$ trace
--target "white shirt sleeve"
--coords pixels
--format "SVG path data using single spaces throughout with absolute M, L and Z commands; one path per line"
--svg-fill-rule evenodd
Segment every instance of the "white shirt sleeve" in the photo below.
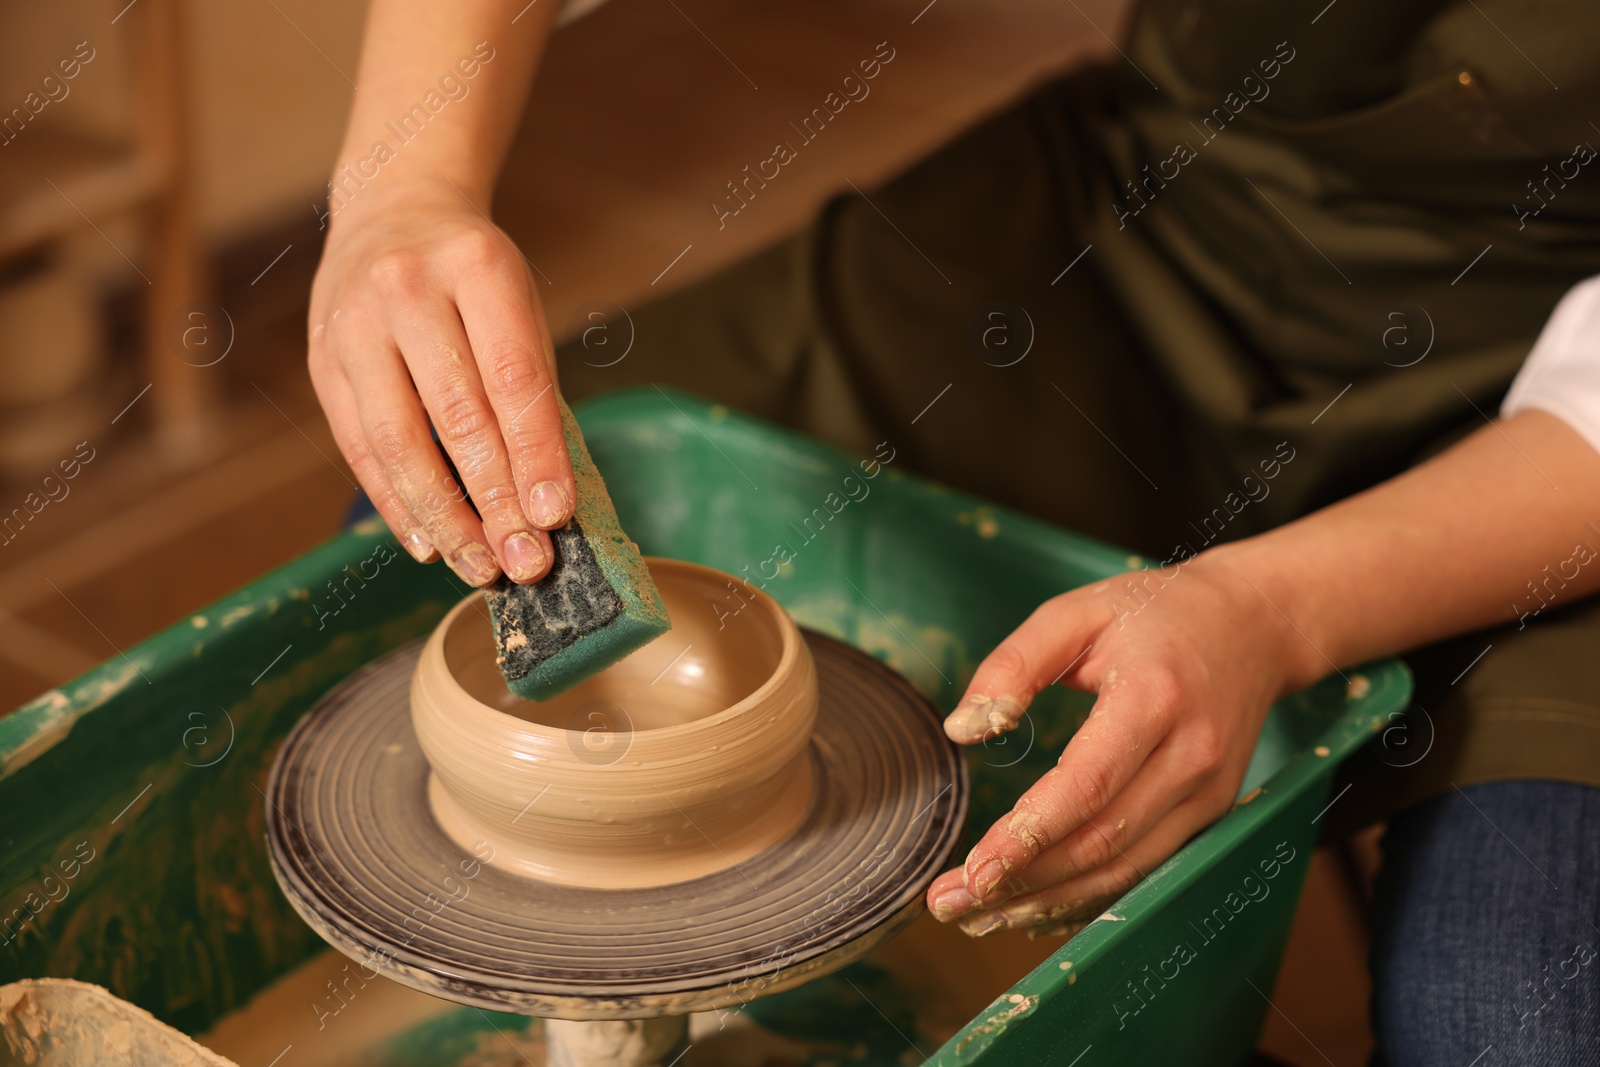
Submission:
M 1600 452 L 1600 275 L 1574 286 L 1556 306 L 1506 395 L 1499 414 L 1506 418 L 1528 409 L 1542 410 L 1563 420 Z
M 607 0 L 565 0 L 556 17 L 556 25 L 560 27 L 568 25 L 590 14 L 604 4 Z

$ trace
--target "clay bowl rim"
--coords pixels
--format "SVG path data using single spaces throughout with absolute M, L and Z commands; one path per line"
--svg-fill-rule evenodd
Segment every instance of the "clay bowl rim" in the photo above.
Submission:
M 779 661 L 764 682 L 738 701 L 714 713 L 681 724 L 630 730 L 632 736 L 668 741 L 725 725 L 755 710 L 766 699 L 786 683 L 810 652 L 798 625 L 781 604 L 764 592 L 744 581 L 745 588 L 776 623 L 781 641 Z M 529 720 L 483 702 L 465 688 L 451 669 L 445 646 L 458 621 L 474 600 L 483 597 L 482 589 L 473 591 L 450 609 L 427 639 L 418 666 L 419 670 L 431 644 L 444 668 L 438 677 L 450 695 L 462 697 L 476 713 L 487 714 L 496 725 L 533 735 L 544 741 L 565 741 L 573 731 Z M 726 582 L 740 581 L 734 575 L 691 561 L 646 555 L 642 557 L 654 576 L 658 565 Z M 628 657 L 604 669 L 613 670 Z M 542 701 L 523 701 L 528 704 L 538 704 Z

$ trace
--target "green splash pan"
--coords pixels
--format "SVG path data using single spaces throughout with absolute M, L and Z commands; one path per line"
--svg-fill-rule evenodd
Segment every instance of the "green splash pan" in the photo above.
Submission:
M 187 620 L 0 720 L 0 983 L 41 976 L 95 981 L 188 1034 L 200 1034 L 326 946 L 295 915 L 273 881 L 263 840 L 261 788 L 277 747 L 294 723 L 330 687 L 379 655 L 427 632 L 462 593 L 440 567 L 417 567 L 374 522 L 337 537 Z M 1388 660 L 1280 701 L 1271 712 L 1236 806 L 1012 988 L 983 991 L 994 1000 L 959 1030 L 927 1021 L 903 976 L 868 959 L 842 973 L 748 1005 L 747 1015 L 810 1064 L 1240 1064 L 1249 1057 L 1264 1018 L 1335 767 L 1407 705 L 1411 678 L 1401 663 Z M 1137 557 L 886 466 L 845 504 L 844 478 L 863 473 L 859 458 L 682 394 L 644 390 L 610 394 L 584 405 L 578 416 L 626 528 L 646 553 L 688 559 L 738 574 L 774 575 L 765 586 L 800 621 L 884 659 L 948 709 L 984 654 L 1047 596 L 1146 563 Z M 971 751 L 970 841 L 1049 765 L 1087 711 L 1087 698 L 1057 690 L 1041 697 L 1015 749 Z M 480 1036 L 526 1035 L 536 1021 L 460 1008 L 368 1049 L 364 1064 L 454 1064 L 470 1058 Z M 337 616 L 319 621 L 317 594 L 350 574 L 366 575 Z M 43 878 L 88 851 L 63 898 L 45 903 Z

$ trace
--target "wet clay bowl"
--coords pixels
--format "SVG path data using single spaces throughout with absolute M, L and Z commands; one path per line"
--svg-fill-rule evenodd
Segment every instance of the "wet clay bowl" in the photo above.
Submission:
M 441 828 L 460 846 L 513 873 L 562 884 L 627 889 L 685 881 L 729 868 L 788 837 L 805 818 L 812 779 L 808 748 L 819 704 L 817 673 L 810 650 L 792 620 L 775 601 L 741 583 L 735 599 L 728 575 L 684 561 L 647 560 L 673 624 L 667 634 L 563 694 L 544 702 L 524 701 L 507 690 L 496 666 L 492 633 L 482 597 L 474 594 L 453 608 L 425 643 L 412 679 L 410 698 L 413 728 L 429 766 L 429 804 Z

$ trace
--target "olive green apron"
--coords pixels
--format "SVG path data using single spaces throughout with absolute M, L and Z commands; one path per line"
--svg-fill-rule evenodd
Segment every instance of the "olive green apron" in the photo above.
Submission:
M 970 132 L 881 189 L 832 201 L 806 232 L 683 292 L 630 311 L 628 355 L 571 342 L 561 350 L 563 387 L 570 396 L 652 380 L 689 389 L 863 451 L 886 439 L 925 474 L 1166 560 L 1272 527 L 1391 476 L 1482 425 L 1493 413 L 1546 317 L 1567 287 L 1600 270 L 1600 159 L 1588 161 L 1600 141 L 1600 14 L 1577 1 L 1534 8 L 1510 2 L 1299 6 L 1241 0 L 1150 0 L 1136 13 L 1124 60 L 1059 80 Z M 1356 821 L 1469 781 L 1529 777 L 1600 783 L 1600 610 L 1594 600 L 1529 622 L 1466 636 L 1407 656 L 1418 678 L 1417 713 L 1372 750 L 1346 809 Z

